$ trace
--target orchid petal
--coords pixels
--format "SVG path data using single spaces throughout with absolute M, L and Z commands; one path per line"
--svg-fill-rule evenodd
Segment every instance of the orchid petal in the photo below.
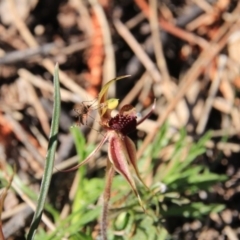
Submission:
M 111 84 L 119 80 L 130 76 L 131 75 L 124 75 L 126 76 L 121 76 L 113 79 L 106 83 L 101 90 L 99 94 L 98 99 L 99 107 L 100 105 L 105 103 L 107 98 L 108 91 Z M 105 108 L 105 110 L 104 114 L 102 114 L 102 111 L 101 106 L 99 109 L 99 115 L 105 117 L 109 117 L 109 113 L 108 113 Z M 105 115 L 106 113 L 106 116 L 103 116 Z
M 154 99 L 154 102 L 151 109 L 149 113 L 138 121 L 137 124 L 138 126 L 140 124 L 148 118 L 153 112 L 156 106 L 156 99 Z
M 108 139 L 108 135 L 106 134 L 95 149 L 90 153 L 88 157 L 81 162 L 75 166 L 71 168 L 66 170 L 62 170 L 61 172 L 69 172 L 77 169 L 81 166 L 86 164 L 100 149 L 107 140 Z
M 131 162 L 129 158 L 128 151 L 125 144 L 124 136 L 119 133 L 113 131 L 109 133 L 109 150 L 108 148 L 109 159 L 113 165 L 116 171 L 120 174 L 127 180 L 138 199 L 139 202 L 144 211 L 145 211 L 144 207 L 139 194 L 138 193 L 135 183 L 130 172 L 128 162 Z
M 126 136 L 125 138 L 124 136 L 124 140 L 127 151 L 129 156 L 129 160 L 133 167 L 138 178 L 144 186 L 148 189 L 147 185 L 146 185 L 141 177 L 139 172 L 138 169 L 137 165 L 136 150 L 135 144 L 133 142 L 130 138 Z

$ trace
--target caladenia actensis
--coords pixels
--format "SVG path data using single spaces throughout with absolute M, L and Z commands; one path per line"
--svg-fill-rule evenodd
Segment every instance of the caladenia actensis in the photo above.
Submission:
M 137 116 L 135 108 L 131 104 L 124 105 L 116 116 L 112 117 L 111 112 L 118 104 L 118 99 L 107 99 L 108 91 L 111 84 L 118 80 L 128 77 L 129 76 L 122 76 L 109 81 L 105 84 L 99 94 L 98 99 L 98 110 L 100 117 L 100 123 L 105 132 L 101 141 L 88 157 L 76 166 L 68 170 L 73 170 L 87 163 L 96 152 L 100 150 L 104 143 L 108 142 L 108 156 L 106 174 L 106 182 L 103 197 L 104 200 L 101 226 L 102 234 L 102 239 L 107 239 L 107 215 L 109 202 L 111 194 L 111 187 L 113 178 L 115 171 L 122 175 L 127 180 L 144 211 L 145 210 L 132 175 L 130 171 L 130 166 L 131 164 L 139 180 L 145 185 L 140 175 L 137 167 L 136 148 L 132 140 L 127 136 L 130 132 L 135 131 L 138 125 L 140 124 L 151 115 L 155 107 L 155 101 L 150 112 L 139 121 L 137 121 Z

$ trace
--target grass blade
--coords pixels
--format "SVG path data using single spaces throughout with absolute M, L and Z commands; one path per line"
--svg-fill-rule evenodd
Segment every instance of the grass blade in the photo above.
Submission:
M 49 140 L 45 166 L 44 172 L 41 185 L 36 211 L 33 217 L 29 232 L 27 238 L 28 240 L 33 239 L 35 233 L 37 229 L 41 219 L 42 214 L 44 207 L 45 200 L 47 196 L 52 175 L 52 172 L 54 164 L 54 159 L 57 143 L 57 138 L 59 126 L 60 113 L 61 109 L 59 80 L 58 69 L 58 65 L 56 65 L 54 75 L 54 100 L 53 113 Z

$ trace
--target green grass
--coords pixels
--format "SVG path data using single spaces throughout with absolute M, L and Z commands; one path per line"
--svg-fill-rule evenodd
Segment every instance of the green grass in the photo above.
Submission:
M 167 217 L 181 217 L 195 219 L 201 219 L 213 212 L 219 212 L 224 209 L 223 205 L 214 203 L 209 204 L 199 201 L 194 201 L 196 195 L 200 190 L 210 192 L 213 185 L 222 181 L 226 180 L 226 176 L 212 173 L 208 170 L 206 166 L 196 163 L 196 159 L 202 156 L 206 151 L 205 144 L 210 137 L 210 132 L 195 143 L 190 143 L 187 139 L 186 133 L 182 130 L 177 141 L 173 143 L 167 136 L 169 126 L 165 125 L 159 132 L 153 144 L 145 151 L 145 155 L 139 160 L 140 172 L 144 175 L 152 173 L 153 169 L 157 169 L 153 177 L 153 184 L 149 193 L 144 187 L 139 184 L 139 189 L 141 196 L 147 207 L 147 213 L 143 212 L 132 192 L 128 184 L 122 176 L 116 175 L 113 182 L 112 191 L 111 206 L 109 212 L 109 227 L 108 232 L 110 240 L 125 239 L 166 239 L 171 238 L 162 224 Z M 92 239 L 92 234 L 97 223 L 101 208 L 96 203 L 103 190 L 104 182 L 103 178 L 86 178 L 87 168 L 84 166 L 78 170 L 79 178 L 79 182 L 77 192 L 72 205 L 72 210 L 67 219 L 58 222 L 56 231 L 48 235 L 42 230 L 37 239 L 61 239 L 64 235 L 71 239 Z M 85 158 L 92 148 L 87 148 L 83 137 L 78 129 L 74 128 L 71 130 L 74 137 L 78 154 L 81 160 Z M 161 163 L 161 159 L 158 157 L 161 149 L 169 145 L 173 145 L 173 151 L 169 159 Z M 142 170 L 141 167 L 149 157 L 153 160 L 148 169 Z M 161 187 L 166 191 L 161 191 Z
M 209 132 L 196 142 L 189 141 L 187 134 L 185 130 L 180 130 L 176 141 L 169 135 L 169 127 L 166 123 L 159 131 L 154 141 L 146 150 L 143 156 L 138 161 L 139 168 L 141 175 L 145 178 L 151 176 L 152 181 L 149 192 L 139 182 L 138 189 L 147 210 L 145 214 L 144 213 L 126 180 L 121 176 L 117 174 L 114 178 L 112 189 L 111 205 L 109 212 L 109 219 L 108 235 L 109 240 L 128 239 L 144 240 L 163 239 L 172 239 L 164 227 L 163 222 L 169 217 L 180 217 L 194 219 L 201 219 L 213 212 L 219 212 L 225 209 L 223 205 L 215 203 L 206 203 L 197 197 L 200 191 L 204 191 L 208 194 L 212 192 L 212 187 L 216 184 L 227 179 L 225 175 L 220 175 L 209 171 L 208 167 L 203 164 L 199 160 L 206 152 L 205 144 L 212 137 Z M 34 215 L 27 239 L 49 239 L 59 240 L 65 237 L 72 240 L 77 239 L 88 240 L 99 237 L 98 224 L 99 217 L 101 213 L 101 205 L 98 200 L 102 193 L 104 188 L 105 181 L 103 177 L 88 177 L 87 165 L 80 167 L 76 172 L 78 181 L 76 193 L 71 204 L 71 210 L 68 215 L 64 220 L 60 220 L 60 211 L 56 209 L 49 203 L 45 203 L 51 179 L 55 152 L 56 148 L 60 110 L 60 100 L 58 74 L 57 66 L 54 77 L 55 94 L 54 101 L 54 106 L 48 152 L 46 159 L 46 165 L 42 181 L 41 188 L 39 193 L 35 193 L 22 183 L 21 179 L 16 175 L 14 179 L 26 195 L 37 202 L 37 210 Z M 72 127 L 70 130 L 74 138 L 77 152 L 80 162 L 92 151 L 93 147 L 85 143 L 85 139 L 78 128 Z M 50 233 L 45 229 L 43 224 L 39 225 L 43 211 L 46 211 L 53 221 L 56 226 L 56 230 Z M 168 158 L 163 161 L 161 152 L 168 147 L 172 147 Z M 58 187 L 61 188 L 61 182 Z M 4 176 L 0 176 L 2 180 Z

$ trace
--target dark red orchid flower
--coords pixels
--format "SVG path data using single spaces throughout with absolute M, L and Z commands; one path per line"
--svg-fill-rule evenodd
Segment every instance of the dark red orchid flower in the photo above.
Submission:
M 105 142 L 109 141 L 108 150 L 108 155 L 110 163 L 108 163 L 108 167 L 110 165 L 120 174 L 127 180 L 133 190 L 135 194 L 138 198 L 140 204 L 143 208 L 143 206 L 135 184 L 134 180 L 130 171 L 129 165 L 132 165 L 139 180 L 146 186 L 142 180 L 139 173 L 137 166 L 136 152 L 136 148 L 133 142 L 127 135 L 131 132 L 136 130 L 137 126 L 150 116 L 155 107 L 155 101 L 150 112 L 144 117 L 139 121 L 137 121 L 136 110 L 132 105 L 126 105 L 122 107 L 117 115 L 113 117 L 111 115 L 111 111 L 116 107 L 118 103 L 118 99 L 111 99 L 107 100 L 107 96 L 110 85 L 116 81 L 124 78 L 129 76 L 121 76 L 123 77 L 116 78 L 110 81 L 104 85 L 99 95 L 98 100 L 99 110 L 99 114 L 101 118 L 100 123 L 106 132 L 103 138 L 99 144 L 88 157 L 79 164 L 70 170 L 75 169 L 82 165 L 87 163 L 94 154 L 102 147 Z

